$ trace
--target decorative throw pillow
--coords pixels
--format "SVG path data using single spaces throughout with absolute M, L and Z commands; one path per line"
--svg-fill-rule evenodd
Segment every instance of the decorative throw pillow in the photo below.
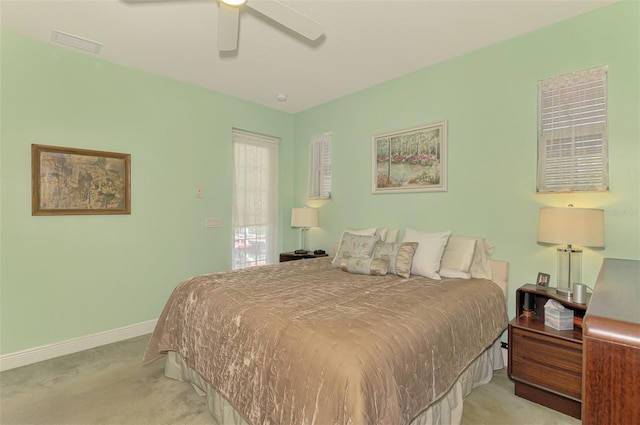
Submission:
M 451 234 L 451 231 L 431 233 L 422 232 L 411 228 L 406 228 L 403 242 L 418 242 L 418 246 L 414 256 L 411 268 L 411 274 L 423 276 L 436 280 L 442 279 L 438 273 L 444 249 Z
M 404 278 L 409 278 L 414 255 L 419 244 L 415 242 L 397 243 L 398 242 L 387 243 L 381 243 L 383 242 L 377 244 L 373 254 L 373 258 L 381 258 L 389 263 L 389 268 L 388 272 Z
M 382 276 L 388 274 L 389 263 L 381 258 L 373 258 L 351 257 L 347 258 L 343 257 L 340 262 L 340 268 L 344 271 L 357 274 L 365 274 L 375 276 Z
M 381 241 L 385 241 L 386 239 L 388 229 L 385 227 L 380 227 L 382 228 L 377 228 L 375 232 L 375 235 L 378 236 Z
M 370 236 L 362 235 L 357 235 L 349 233 L 345 233 L 342 238 L 338 251 L 332 261 L 332 267 L 340 267 L 340 262 L 342 258 L 357 257 L 362 257 L 366 258 L 371 257 L 376 245 L 379 241 L 378 237 L 374 235 Z
M 339 242 L 336 244 L 334 244 L 334 252 L 337 256 L 339 249 L 342 242 L 342 239 L 346 233 L 350 233 L 356 235 L 366 235 L 370 236 L 376 234 L 377 228 L 357 229 L 349 228 L 345 228 L 342 233 Z M 334 267 L 338 267 L 339 265 L 334 265 Z
M 439 273 L 442 277 L 446 277 L 468 279 L 472 277 L 469 271 L 473 259 L 477 241 L 473 238 L 454 236 L 450 236 L 444 251 L 441 262 L 441 266 Z

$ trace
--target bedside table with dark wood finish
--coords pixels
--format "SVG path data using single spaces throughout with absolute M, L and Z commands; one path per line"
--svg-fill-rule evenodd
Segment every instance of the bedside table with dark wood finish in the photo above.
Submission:
M 508 376 L 515 381 L 515 395 L 530 400 L 579 419 L 581 415 L 582 385 L 582 329 L 575 324 L 583 320 L 590 298 L 590 293 L 587 297 L 586 304 L 577 304 L 567 297 L 557 293 L 555 288 L 542 288 L 528 283 L 516 291 L 516 317 L 509 323 L 508 330 L 509 340 L 508 363 Z M 570 330 L 558 330 L 545 325 L 545 314 L 544 305 L 550 299 L 556 300 L 565 307 L 574 311 L 574 328 Z M 531 312 L 525 312 L 525 296 L 530 299 Z
M 297 254 L 294 252 L 286 252 L 284 253 L 280 253 L 279 258 L 279 262 L 296 261 L 294 260 L 308 259 L 324 257 L 329 256 L 326 253 L 322 254 L 314 254 L 313 252 L 309 252 L 305 254 Z

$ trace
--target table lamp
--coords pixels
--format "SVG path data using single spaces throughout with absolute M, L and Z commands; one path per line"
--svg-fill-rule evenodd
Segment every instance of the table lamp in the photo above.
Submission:
M 604 247 L 604 211 L 600 209 L 570 208 L 540 208 L 537 241 L 542 243 L 561 244 L 566 244 L 566 248 L 558 247 L 557 252 L 557 292 L 564 295 L 572 295 L 571 284 L 582 282 L 582 250 L 573 248 L 573 244 L 585 247 Z
M 291 218 L 291 227 L 297 228 L 301 228 L 301 248 L 295 251 L 296 254 L 306 254 L 309 252 L 308 245 L 308 237 L 307 233 L 309 228 L 318 226 L 318 211 L 314 208 L 293 208 Z

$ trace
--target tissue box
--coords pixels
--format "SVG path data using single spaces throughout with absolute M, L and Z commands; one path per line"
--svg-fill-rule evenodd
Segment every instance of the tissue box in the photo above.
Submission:
M 573 318 L 574 314 L 573 310 L 558 310 L 550 308 L 545 307 L 545 325 L 553 328 L 559 330 L 573 330 Z

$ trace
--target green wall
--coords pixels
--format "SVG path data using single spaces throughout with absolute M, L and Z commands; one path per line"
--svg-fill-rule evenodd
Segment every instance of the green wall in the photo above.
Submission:
M 229 269 L 231 264 L 231 129 L 237 128 L 280 137 L 280 196 L 286 212 L 291 206 L 293 191 L 291 162 L 293 157 L 293 116 L 182 83 L 143 73 L 57 47 L 2 33 L 2 42 L 1 225 L 1 354 L 5 354 L 156 319 L 175 284 L 193 275 Z M 31 216 L 31 167 L 30 148 L 32 143 L 130 153 L 132 165 L 132 214 L 123 216 Z M 289 214 L 282 214 L 280 230 L 292 246 L 297 239 L 288 222 Z M 205 217 L 223 217 L 223 228 L 204 229 Z M 204 199 L 195 199 L 195 186 L 204 186 Z
M 345 226 L 413 227 L 427 231 L 453 230 L 456 235 L 484 235 L 497 246 L 494 257 L 511 261 L 511 296 L 518 285 L 532 281 L 539 270 L 555 274 L 555 248 L 536 244 L 537 211 L 542 206 L 564 206 L 570 202 L 579 207 L 597 207 L 606 209 L 606 249 L 585 249 L 584 281 L 592 284 L 603 257 L 640 258 L 640 106 L 639 7 L 636 1 L 624 1 L 563 23 L 482 50 L 294 115 L 286 114 L 188 85 L 128 69 L 57 47 L 2 33 L 0 183 L 0 355 L 156 319 L 173 286 L 188 276 L 230 268 L 231 131 L 233 127 L 280 137 L 280 248 L 288 250 L 297 248 L 299 234 L 288 226 L 290 207 L 308 205 L 320 207 L 320 228 L 311 230 L 311 246 L 330 250 Z M 603 64 L 609 65 L 609 123 L 611 191 L 607 193 L 535 195 L 537 80 Z M 132 153 L 132 215 L 126 216 L 31 217 L 30 145 L 34 143 Z M 381 195 L 371 195 L 371 135 L 448 119 L 448 192 Z M 328 131 L 333 132 L 333 200 L 313 203 L 306 201 L 307 151 L 310 136 Z M 204 229 L 205 217 L 223 217 L 222 229 Z M 205 199 L 195 199 L 194 187 L 204 186 Z
M 510 296 L 522 284 L 534 281 L 538 271 L 550 272 L 555 287 L 556 247 L 538 245 L 536 239 L 539 207 L 573 205 L 605 209 L 606 249 L 600 250 L 584 249 L 583 281 L 592 286 L 604 257 L 640 259 L 640 104 L 639 2 L 622 2 L 560 24 L 504 42 L 309 110 L 296 116 L 297 164 L 305 162 L 307 147 L 300 142 L 324 131 L 333 131 L 333 201 L 318 203 L 320 228 L 310 232 L 312 246 L 331 248 L 344 227 L 412 227 L 426 231 L 452 230 L 454 234 L 484 236 L 497 246 L 493 257 L 510 261 Z M 609 65 L 609 125 L 610 191 L 606 193 L 536 195 L 537 125 L 537 81 L 598 65 Z M 448 191 L 439 193 L 371 194 L 371 135 L 422 125 L 442 120 L 448 120 Z M 305 185 L 297 184 L 296 199 L 304 199 Z M 306 170 L 296 169 L 296 182 L 304 182 Z M 514 313 L 514 303 L 510 301 L 510 314 Z

